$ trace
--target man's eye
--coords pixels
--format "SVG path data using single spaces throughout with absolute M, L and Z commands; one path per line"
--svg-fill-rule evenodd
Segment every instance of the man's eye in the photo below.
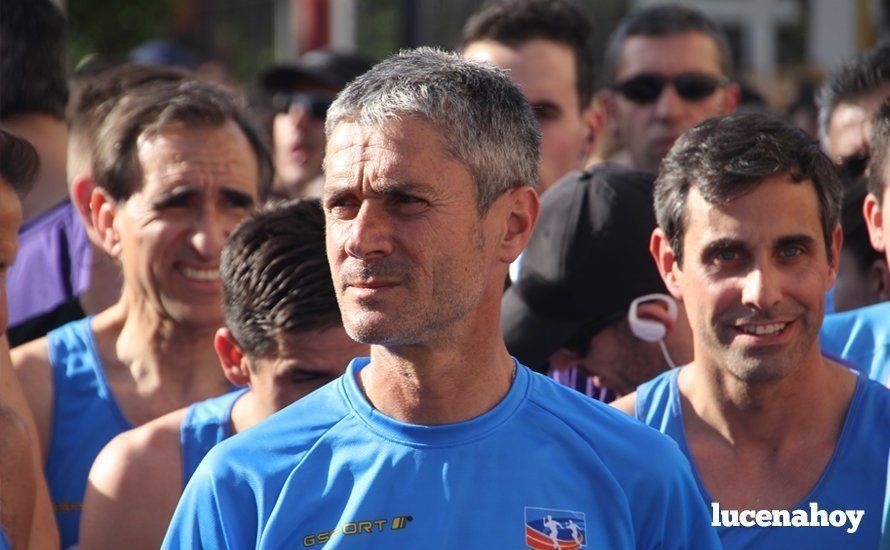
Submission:
M 556 119 L 559 115 L 559 110 L 552 105 L 537 105 L 533 107 L 533 112 L 536 118 L 539 122 L 546 121 L 550 121 Z
M 791 247 L 786 247 L 780 250 L 780 255 L 784 258 L 793 258 L 802 255 L 804 251 L 799 247 L 793 246 Z
M 738 259 L 739 255 L 736 251 L 732 250 L 721 250 L 716 253 L 714 257 L 718 262 L 725 263 L 732 262 Z

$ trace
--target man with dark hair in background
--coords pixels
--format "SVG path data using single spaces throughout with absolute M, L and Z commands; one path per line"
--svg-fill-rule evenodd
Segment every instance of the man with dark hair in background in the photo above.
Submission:
M 647 7 L 634 12 L 623 19 L 610 37 L 605 54 L 604 78 L 606 87 L 601 94 L 607 112 L 608 130 L 620 141 L 630 154 L 630 166 L 636 169 L 656 173 L 662 160 L 677 138 L 694 125 L 708 118 L 733 112 L 739 104 L 739 87 L 732 82 L 732 59 L 725 33 L 718 24 L 696 8 L 674 4 Z
M 121 283 L 119 265 L 102 250 L 98 235 L 93 227 L 89 205 L 93 188 L 92 167 L 92 154 L 99 137 L 100 126 L 119 99 L 142 86 L 157 82 L 175 82 L 190 78 L 187 72 L 172 68 L 145 65 L 125 64 L 94 74 L 76 77 L 72 84 L 71 96 L 65 113 L 69 126 L 68 134 L 67 173 L 69 201 L 64 208 L 75 211 L 80 220 L 75 232 L 78 236 L 85 231 L 87 239 L 78 239 L 78 250 L 72 254 L 72 261 L 83 283 L 79 289 L 71 288 L 75 295 L 44 312 L 25 319 L 10 327 L 8 334 L 10 345 L 14 347 L 43 336 L 51 330 L 68 322 L 98 313 L 113 304 L 119 298 Z M 14 274 L 15 280 L 9 284 L 17 289 L 34 286 L 34 271 L 43 268 L 37 262 L 45 261 L 41 254 L 22 259 Z M 55 281 L 55 285 L 63 285 L 62 281 Z
M 890 96 L 890 41 L 886 41 L 852 58 L 831 72 L 819 91 L 819 133 L 823 149 L 833 162 L 840 167 L 846 180 L 852 181 L 865 174 L 869 156 L 869 142 L 872 120 L 884 99 Z
M 590 42 L 591 26 L 586 14 L 570 0 L 501 0 L 487 6 L 469 18 L 464 26 L 459 49 L 465 58 L 487 61 L 507 70 L 510 77 L 520 88 L 533 109 L 542 133 L 540 165 L 537 190 L 543 196 L 558 180 L 571 171 L 581 169 L 595 142 L 596 122 L 591 103 L 593 91 L 593 56 Z
M 827 316 L 822 329 L 822 345 L 824 350 L 851 362 L 876 381 L 890 387 L 890 302 L 885 302 Z M 867 194 L 861 206 L 872 247 L 885 256 L 884 270 L 890 263 L 890 99 L 886 99 L 873 120 L 870 142 L 870 157 L 867 180 Z
M 305 54 L 293 63 L 277 64 L 263 70 L 258 77 L 258 87 L 271 110 L 271 142 L 276 173 L 273 195 L 284 198 L 320 198 L 323 184 L 322 165 L 325 144 L 324 123 L 327 110 L 337 93 L 349 82 L 370 68 L 372 63 L 361 56 L 330 50 L 315 50 Z
M 44 477 L 34 420 L 10 362 L 8 341 L 4 335 L 7 325 L 6 291 L 4 286 L 0 286 L 0 458 L 0 544 L 1 548 L 58 548 L 59 538 Z M 14 261 L 17 252 L 18 232 L 22 217 L 21 201 L 31 189 L 39 169 L 38 152 L 26 141 L 0 128 L 0 283 L 4 282 L 7 269 Z
M 92 468 L 85 497 L 80 542 L 85 549 L 159 548 L 176 505 L 187 482 L 205 454 L 218 442 L 247 428 L 341 375 L 351 358 L 368 354 L 368 346 L 351 340 L 343 328 L 325 252 L 323 212 L 317 200 L 285 203 L 257 213 L 243 222 L 231 236 L 223 252 L 221 267 L 225 326 L 217 331 L 214 344 L 225 375 L 234 385 L 247 388 L 189 406 L 117 436 L 98 456 Z
M 23 137 L 37 149 L 41 164 L 33 190 L 23 202 L 24 223 L 21 229 L 18 262 L 9 272 L 6 283 L 9 300 L 9 325 L 14 326 L 38 314 L 48 311 L 76 295 L 86 286 L 88 280 L 80 259 L 88 250 L 88 241 L 76 213 L 67 199 L 65 173 L 68 132 L 65 120 L 65 108 L 68 97 L 67 78 L 66 23 L 62 14 L 50 0 L 2 0 L 0 22 L 0 127 Z
M 819 341 L 827 291 L 835 280 L 842 237 L 839 221 L 842 185 L 831 162 L 805 132 L 769 115 L 750 113 L 710 119 L 684 134 L 666 157 L 656 183 L 655 206 L 659 227 L 652 233 L 651 250 L 670 293 L 685 304 L 693 334 L 694 358 L 688 365 L 660 375 L 614 405 L 675 439 L 695 469 L 702 498 L 709 505 L 724 548 L 852 547 L 873 549 L 879 540 L 890 437 L 890 391 L 821 355 Z
M 503 294 L 501 325 L 509 352 L 538 371 L 549 370 L 555 379 L 606 402 L 618 395 L 624 395 L 668 368 L 675 361 L 681 364 L 691 358 L 691 333 L 681 304 L 675 316 L 670 315 L 669 297 L 648 249 L 649 238 L 656 225 L 652 204 L 654 175 L 630 170 L 613 164 L 598 166 L 569 176 L 542 199 L 541 216 L 537 228 L 524 253 L 523 267 L 518 280 Z M 658 299 L 644 300 L 636 308 L 637 317 L 664 327 L 661 337 L 644 341 L 636 334 L 630 320 L 630 307 L 637 298 L 660 293 Z M 604 257 L 608 259 L 608 268 L 602 266 Z

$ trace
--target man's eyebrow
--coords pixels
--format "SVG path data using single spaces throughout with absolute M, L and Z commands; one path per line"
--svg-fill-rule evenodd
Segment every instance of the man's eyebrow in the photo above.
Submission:
M 537 113 L 557 112 L 561 112 L 560 106 L 554 102 L 549 100 L 543 100 L 541 101 L 531 102 L 530 105 L 533 111 Z
M 793 245 L 800 245 L 806 247 L 813 247 L 816 243 L 816 239 L 809 235 L 803 234 L 799 234 L 795 235 L 792 235 L 781 237 L 775 241 L 774 248 L 780 248 Z
M 719 251 L 728 249 L 739 248 L 745 248 L 743 241 L 727 238 L 720 238 L 706 244 L 702 251 L 702 257 L 706 257 Z
M 220 193 L 228 199 L 237 204 L 248 207 L 254 206 L 256 202 L 255 198 L 249 194 L 236 189 L 224 187 L 220 189 Z

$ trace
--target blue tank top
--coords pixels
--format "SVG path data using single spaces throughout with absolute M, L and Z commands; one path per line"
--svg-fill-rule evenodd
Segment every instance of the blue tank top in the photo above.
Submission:
M 104 446 L 117 435 L 133 427 L 124 416 L 113 395 L 100 360 L 90 325 L 92 316 L 62 326 L 48 333 L 49 358 L 52 370 L 54 395 L 51 438 L 45 471 L 64 549 L 77 544 L 81 512 L 88 475 L 93 462 Z
M 884 489 L 887 473 L 887 454 L 890 447 L 890 390 L 858 374 L 856 386 L 834 453 L 816 485 L 794 510 L 810 511 L 810 503 L 818 503 L 819 510 L 865 510 L 855 534 L 849 534 L 843 527 L 726 527 L 715 525 L 725 549 L 745 548 L 876 548 L 879 543 Z M 676 441 L 692 466 L 693 474 L 703 499 L 713 513 L 713 500 L 705 486 L 695 464 L 686 436 L 677 379 L 680 369 L 673 369 L 638 387 L 634 414 L 637 419 L 669 436 Z
M 182 454 L 182 484 L 184 488 L 201 461 L 210 449 L 220 442 L 231 436 L 231 415 L 234 404 L 249 388 L 242 389 L 196 403 L 189 406 L 182 421 L 180 431 L 180 438 Z

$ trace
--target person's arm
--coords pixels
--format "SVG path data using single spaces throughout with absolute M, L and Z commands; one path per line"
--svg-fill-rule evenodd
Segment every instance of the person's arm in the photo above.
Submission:
M 641 477 L 629 497 L 632 504 L 637 534 L 637 548 L 643 549 L 656 548 L 664 550 L 678 549 L 718 549 L 722 548 L 715 529 L 711 524 L 711 514 L 695 482 L 689 462 L 674 441 L 662 436 L 651 442 L 643 452 L 658 460 L 646 460 L 646 475 Z
M 30 438 L 25 423 L 10 408 L 0 405 L 0 488 L 0 523 L 13 548 L 28 548 L 30 539 L 36 500 L 36 474 L 32 457 Z
M 80 527 L 79 544 L 83 549 L 156 549 L 160 546 L 182 490 L 182 464 L 179 431 L 182 415 L 177 411 L 139 428 L 118 435 L 100 452 L 91 469 L 86 489 Z
M 25 396 L 17 375 L 13 369 L 6 335 L 0 335 L 0 401 L 10 408 L 23 423 L 28 433 L 29 443 L 28 455 L 32 461 L 32 470 L 35 474 L 35 502 L 30 541 L 33 548 L 58 548 L 60 544 L 59 534 L 46 481 L 43 475 L 43 456 L 39 443 L 39 433 L 28 401 Z M 49 387 L 49 399 L 46 403 L 51 403 L 52 395 L 52 387 L 50 382 Z M 48 406 L 51 414 L 51 405 Z
M 631 416 L 635 416 L 636 391 L 617 399 L 609 405 Z
M 41 465 L 45 461 L 49 447 L 52 427 L 52 407 L 54 392 L 52 373 L 49 357 L 48 343 L 45 337 L 12 349 L 11 354 L 12 366 L 20 384 L 19 392 L 24 395 L 28 409 L 33 416 L 41 460 Z
M 197 548 L 236 549 L 257 547 L 257 503 L 253 492 L 248 488 L 249 482 L 230 469 L 230 462 L 220 451 L 219 445 L 208 453 L 191 478 L 178 504 L 162 545 L 162 549 L 190 549 Z

